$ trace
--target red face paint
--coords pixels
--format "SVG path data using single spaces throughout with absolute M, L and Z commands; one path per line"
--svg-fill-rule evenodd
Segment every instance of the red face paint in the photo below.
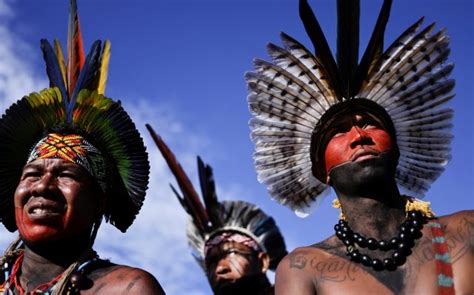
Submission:
M 92 225 L 97 219 L 100 213 L 103 195 L 98 186 L 86 170 L 76 164 L 59 159 L 38 159 L 25 166 L 24 170 L 14 196 L 16 223 L 21 236 L 24 240 L 32 243 L 36 242 L 56 240 L 73 237 L 78 234 L 82 234 L 91 229 Z
M 368 160 L 392 149 L 393 145 L 392 139 L 387 131 L 383 127 L 379 120 L 370 114 L 357 114 L 341 119 L 331 127 L 328 133 L 331 138 L 326 146 L 325 155 L 325 164 L 327 176 L 330 170 L 335 167 L 350 161 L 361 161 Z

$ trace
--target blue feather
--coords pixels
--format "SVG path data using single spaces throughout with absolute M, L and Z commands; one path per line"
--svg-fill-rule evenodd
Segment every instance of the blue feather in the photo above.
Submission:
M 67 118 L 67 122 L 70 123 L 72 122 L 72 111 L 76 102 L 77 96 L 82 89 L 87 89 L 94 86 L 93 85 L 96 76 L 99 69 L 99 61 L 101 49 L 101 40 L 96 40 L 93 44 L 87 56 L 83 67 L 80 73 L 78 78 L 68 106 L 66 110 Z
M 47 74 L 49 78 L 51 87 L 58 87 L 64 100 L 65 106 L 67 106 L 68 97 L 66 91 L 65 82 L 62 75 L 56 54 L 53 49 L 49 42 L 45 39 L 41 39 L 41 48 L 46 65 Z

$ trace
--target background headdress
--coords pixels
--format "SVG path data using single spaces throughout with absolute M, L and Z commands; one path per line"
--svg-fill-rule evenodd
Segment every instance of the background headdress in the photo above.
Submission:
M 266 185 L 271 196 L 281 203 L 297 211 L 304 211 L 315 201 L 320 203 L 322 194 L 328 190 L 328 186 L 313 176 L 310 146 L 320 144 L 312 141 L 312 135 L 321 131 L 322 119 L 326 113 L 337 113 L 337 109 L 346 104 L 353 108 L 363 104 L 373 109 L 381 108 L 390 118 L 394 127 L 400 156 L 396 174 L 396 182 L 414 195 L 421 196 L 443 171 L 450 157 L 451 128 L 452 110 L 440 107 L 453 97 L 454 81 L 447 79 L 453 68 L 453 64 L 445 64 L 449 54 L 448 39 L 444 29 L 432 34 L 434 23 L 419 31 L 423 17 L 404 32 L 383 52 L 384 34 L 390 11 L 392 1 L 384 0 L 380 13 L 366 50 L 359 62 L 359 23 L 360 1 L 337 0 L 338 18 L 337 57 L 333 56 L 317 20 L 306 0 L 300 0 L 300 17 L 315 48 L 315 55 L 297 41 L 284 33 L 280 35 L 285 48 L 270 43 L 267 48 L 273 62 L 255 59 L 255 72 L 246 73 L 249 94 L 248 101 L 250 110 L 254 117 L 250 121 L 251 137 L 257 147 L 254 156 L 259 181 Z
M 193 254 L 198 263 L 205 269 L 205 245 L 208 240 L 218 234 L 229 231 L 243 234 L 255 240 L 263 251 L 270 256 L 270 269 L 275 270 L 279 262 L 287 253 L 283 237 L 273 218 L 267 215 L 255 205 L 242 201 L 218 201 L 216 194 L 212 168 L 208 165 L 204 164 L 201 159 L 197 158 L 200 183 L 204 204 L 201 201 L 191 182 L 172 152 L 161 138 L 154 131 L 148 123 L 146 126 L 173 173 L 179 185 L 182 195 L 171 185 L 172 190 L 177 196 L 180 203 L 190 217 L 187 230 L 187 237 L 190 246 L 193 250 Z
M 107 220 L 123 232 L 132 224 L 142 205 L 148 183 L 149 166 L 148 157 L 141 137 L 134 124 L 119 102 L 115 102 L 104 96 L 110 53 L 110 41 L 105 41 L 103 47 L 100 40 L 94 42 L 86 57 L 84 52 L 76 1 L 71 0 L 69 21 L 66 62 L 59 42 L 54 40 L 54 49 L 47 40 L 40 40 L 51 88 L 24 97 L 9 108 L 0 120 L 0 220 L 10 232 L 16 230 L 14 215 L 13 196 L 24 166 L 34 145 L 48 133 L 53 132 L 82 135 L 103 153 L 109 168 L 107 172 L 109 180 L 106 192 L 108 196 L 104 215 Z

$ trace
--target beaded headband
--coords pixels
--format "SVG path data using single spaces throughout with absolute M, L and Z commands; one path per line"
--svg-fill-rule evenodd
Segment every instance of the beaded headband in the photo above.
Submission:
M 102 190 L 102 191 L 106 192 L 107 188 L 106 170 L 106 164 L 105 159 L 102 153 L 88 141 L 83 137 L 79 135 L 73 134 L 64 135 L 56 133 L 50 133 L 38 142 L 32 150 L 28 159 L 27 164 L 37 159 L 42 159 L 53 158 L 62 159 L 69 162 L 77 164 L 84 168 L 98 183 Z
M 204 256 L 206 256 L 211 249 L 220 245 L 227 242 L 235 242 L 246 246 L 252 250 L 256 252 L 260 252 L 262 251 L 260 247 L 256 241 L 252 238 L 246 235 L 235 232 L 227 231 L 215 235 L 211 238 L 206 241 L 205 245 Z

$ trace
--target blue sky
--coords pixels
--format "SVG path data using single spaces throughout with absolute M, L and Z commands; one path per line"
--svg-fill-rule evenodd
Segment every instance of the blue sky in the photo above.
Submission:
M 258 204 L 263 210 L 274 216 L 286 239 L 289 250 L 318 241 L 330 235 L 338 213 L 330 206 L 332 195 L 309 218 L 301 219 L 288 209 L 271 200 L 264 187 L 257 182 L 252 157 L 254 147 L 249 138 L 248 121 L 250 117 L 246 101 L 246 87 L 243 77 L 245 71 L 252 70 L 252 60 L 257 57 L 268 59 L 265 46 L 269 41 L 280 45 L 279 34 L 282 30 L 312 49 L 298 15 L 297 0 L 229 0 L 223 1 L 199 0 L 78 0 L 79 10 L 86 51 L 94 39 L 111 39 L 112 53 L 106 96 L 121 100 L 141 129 L 149 147 L 153 167 L 151 185 L 143 211 L 127 234 L 123 235 L 109 225 L 103 225 L 96 243 L 100 254 L 113 260 L 145 268 L 156 276 L 169 294 L 210 294 L 206 279 L 191 257 L 184 236 L 186 216 L 167 185 L 173 180 L 160 156 L 144 131 L 144 122 L 150 122 L 176 153 L 197 186 L 195 155 L 199 155 L 213 166 L 220 199 L 238 198 Z M 445 172 L 432 187 L 425 199 L 431 201 L 435 212 L 441 215 L 473 207 L 472 186 L 474 180 L 473 131 L 474 62 L 471 55 L 474 50 L 474 2 L 469 0 L 394 1 L 385 41 L 387 46 L 406 28 L 424 15 L 426 25 L 436 20 L 437 28 L 446 27 L 451 38 L 452 53 L 449 60 L 455 63 L 456 97 L 449 105 L 455 110 L 452 158 Z M 39 45 L 40 38 L 59 38 L 65 49 L 68 1 L 50 0 L 0 0 L 0 111 L 23 95 L 47 87 L 46 77 Z M 335 43 L 335 0 L 309 0 L 332 47 Z M 364 48 L 382 1 L 363 0 L 361 4 L 361 52 Z M 0 245 L 3 249 L 12 237 L 1 230 Z

